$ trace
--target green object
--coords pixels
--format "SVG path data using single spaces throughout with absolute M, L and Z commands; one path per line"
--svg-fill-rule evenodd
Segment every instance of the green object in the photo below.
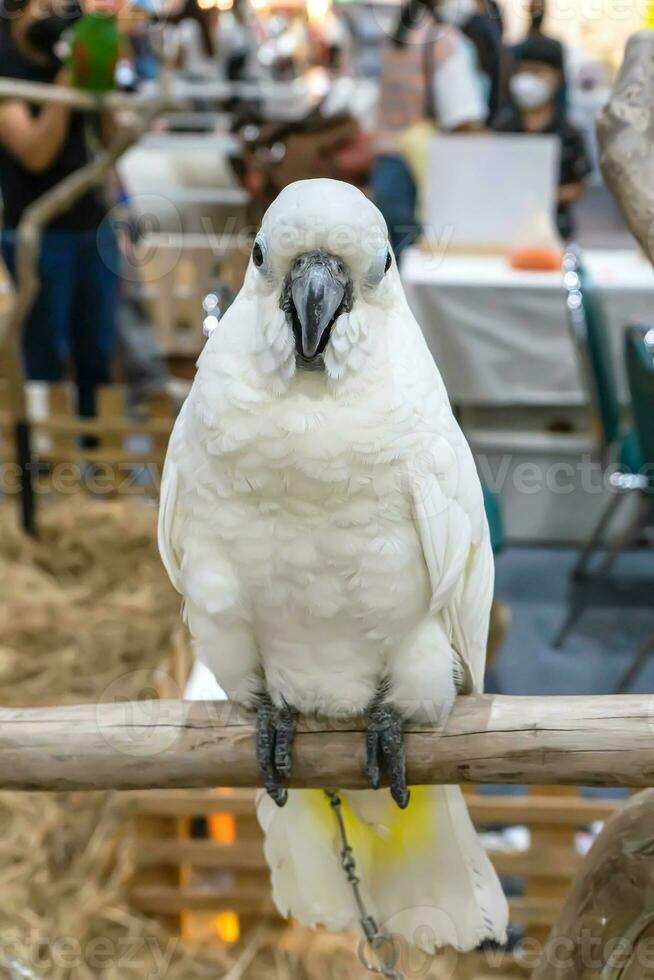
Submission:
M 617 460 L 623 472 L 637 473 L 642 469 L 643 461 L 639 440 L 633 429 L 623 427 L 621 423 L 621 410 L 614 361 L 614 355 L 600 298 L 586 270 L 579 268 L 579 279 L 583 316 L 580 323 L 576 324 L 576 339 L 581 348 L 582 361 L 586 364 L 588 376 L 587 380 L 595 414 L 600 424 L 603 444 L 607 450 L 617 444 Z
M 482 484 L 485 510 L 489 526 L 492 550 L 494 554 L 498 554 L 504 547 L 503 525 L 499 499 L 486 485 Z
M 636 432 L 632 427 L 625 431 L 620 445 L 619 460 L 620 467 L 623 472 L 636 474 L 640 472 L 643 466 L 643 457 L 639 438 Z
M 648 477 L 649 487 L 647 491 L 654 509 L 654 329 L 643 325 L 629 325 L 625 335 L 625 354 L 635 432 L 640 451 L 640 472 Z
M 115 72 L 120 50 L 120 37 L 116 16 L 104 13 L 90 13 L 83 16 L 73 27 L 71 39 L 71 64 L 74 85 L 83 90 L 101 94 L 111 91 L 114 87 Z
M 608 447 L 612 445 L 620 434 L 620 407 L 614 363 L 614 358 L 604 313 L 600 299 L 587 272 L 582 267 L 579 271 L 580 288 L 587 333 L 586 341 L 590 372 L 590 386 L 595 410 L 601 425 L 604 444 Z

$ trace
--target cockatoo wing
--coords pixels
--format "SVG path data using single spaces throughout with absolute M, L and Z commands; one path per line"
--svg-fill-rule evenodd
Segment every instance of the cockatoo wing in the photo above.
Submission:
M 492 600 L 494 575 L 490 538 L 484 514 L 481 533 L 473 537 L 473 522 L 460 501 L 448 498 L 440 487 L 437 476 L 432 473 L 415 478 L 412 487 L 415 520 L 432 586 L 431 610 L 442 616 L 449 625 L 453 645 L 469 675 L 463 690 L 481 691 L 483 684 L 489 613 Z M 483 509 L 483 499 L 480 492 L 480 505 Z
M 160 492 L 160 503 L 158 525 L 158 544 L 161 557 L 171 582 L 176 590 L 182 594 L 181 573 L 182 552 L 179 531 L 182 516 L 181 511 L 181 483 L 178 459 L 178 454 L 181 442 L 185 406 L 183 406 L 172 432 L 163 471 Z
M 409 463 L 409 480 L 415 521 L 432 587 L 431 607 L 449 626 L 452 643 L 468 675 L 464 690 L 480 691 L 483 685 L 489 614 L 492 601 L 494 578 L 493 558 L 481 487 L 471 451 L 453 415 L 444 385 L 419 326 L 406 305 L 401 334 L 396 330 L 395 340 L 398 350 L 394 359 L 400 387 L 411 401 L 421 435 L 415 453 Z

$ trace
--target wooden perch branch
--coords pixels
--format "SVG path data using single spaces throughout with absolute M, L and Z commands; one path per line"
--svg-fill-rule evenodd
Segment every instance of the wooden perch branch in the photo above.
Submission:
M 253 720 L 226 702 L 149 701 L 50 708 L 0 709 L 0 788 L 35 790 L 182 788 L 222 786 L 253 787 L 261 783 L 256 769 Z M 413 784 L 476 782 L 560 784 L 642 787 L 654 785 L 654 696 L 522 698 L 485 696 L 460 697 L 443 732 L 407 724 L 408 777 Z M 333 723 L 307 718 L 300 725 L 294 748 L 293 787 L 365 788 L 364 741 L 361 722 Z
M 159 91 L 155 89 L 144 95 L 119 92 L 111 92 L 104 94 L 96 94 L 67 86 L 17 80 L 12 78 L 0 78 L 0 98 L 18 99 L 36 105 L 56 104 L 63 105 L 75 110 L 94 112 L 108 110 L 112 111 L 145 109 L 161 101 Z
M 84 91 L 68 86 L 0 78 L 0 98 L 20 99 L 34 105 L 61 104 L 80 111 L 121 110 L 125 109 L 134 110 L 145 109 L 154 102 L 161 99 L 161 84 L 134 94 L 118 91 L 99 94 Z M 253 99 L 272 98 L 287 101 L 293 94 L 300 95 L 296 86 L 287 82 L 268 83 L 254 82 L 210 81 L 190 82 L 176 78 L 169 80 L 166 109 L 181 109 L 197 99 L 214 100 L 218 101 L 236 97 Z

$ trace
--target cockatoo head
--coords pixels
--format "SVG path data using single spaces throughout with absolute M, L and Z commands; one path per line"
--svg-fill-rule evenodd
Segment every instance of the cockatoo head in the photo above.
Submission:
M 334 381 L 361 371 L 376 346 L 375 323 L 381 332 L 383 315 L 401 290 L 384 220 L 375 206 L 354 186 L 327 178 L 295 182 L 284 189 L 266 213 L 255 240 L 243 292 L 257 301 L 257 316 L 263 347 L 259 357 L 260 368 L 270 375 L 280 375 L 287 383 L 295 373 L 320 370 Z

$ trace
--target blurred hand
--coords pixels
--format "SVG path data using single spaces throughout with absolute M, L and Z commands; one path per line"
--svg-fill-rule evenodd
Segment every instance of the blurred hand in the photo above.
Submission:
M 69 66 L 65 65 L 59 71 L 55 79 L 55 84 L 67 87 L 72 86 L 72 73 Z

